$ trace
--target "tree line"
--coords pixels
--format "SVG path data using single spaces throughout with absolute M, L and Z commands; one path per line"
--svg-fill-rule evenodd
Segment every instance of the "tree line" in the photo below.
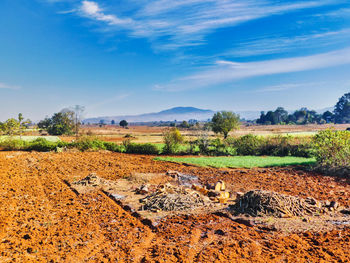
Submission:
M 333 112 L 329 111 L 325 111 L 322 115 L 313 110 L 309 110 L 306 108 L 301 108 L 300 110 L 296 110 L 294 113 L 290 114 L 282 107 L 278 107 L 275 111 L 269 111 L 265 114 L 262 110 L 260 117 L 256 121 L 257 124 L 271 125 L 280 124 L 310 124 L 315 123 L 319 124 L 332 123 L 340 124 L 345 123 L 350 123 L 350 92 L 342 96 L 337 103 L 334 108 Z

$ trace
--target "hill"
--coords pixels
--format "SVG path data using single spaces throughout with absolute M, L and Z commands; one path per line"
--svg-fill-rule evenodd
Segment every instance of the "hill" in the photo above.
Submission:
M 106 123 L 110 123 L 113 119 L 117 124 L 121 120 L 126 119 L 129 123 L 136 122 L 144 122 L 167 121 L 173 121 L 175 120 L 180 121 L 194 119 L 202 121 L 207 120 L 211 118 L 215 112 L 211 110 L 207 110 L 190 107 L 176 107 L 173 108 L 154 113 L 150 113 L 137 115 L 111 116 L 98 117 L 85 119 L 83 123 L 99 123 L 102 119 Z

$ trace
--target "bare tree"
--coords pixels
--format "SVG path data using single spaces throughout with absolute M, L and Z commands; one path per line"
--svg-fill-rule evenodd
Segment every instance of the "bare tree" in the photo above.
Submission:
M 79 131 L 81 124 L 81 122 L 83 118 L 83 114 L 85 110 L 85 107 L 80 105 L 75 105 L 72 109 L 72 110 L 74 113 L 74 117 L 75 131 L 76 137 L 77 139 L 79 135 Z
M 79 131 L 83 117 L 84 111 L 85 111 L 85 107 L 80 105 L 76 105 L 73 107 L 65 108 L 60 112 L 63 113 L 68 114 L 73 122 L 74 122 L 74 128 L 76 137 L 78 140 L 79 135 Z

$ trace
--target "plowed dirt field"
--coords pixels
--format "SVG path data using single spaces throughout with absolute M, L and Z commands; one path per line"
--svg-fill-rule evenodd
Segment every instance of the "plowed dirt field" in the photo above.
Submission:
M 106 152 L 82 153 L 50 153 L 0 152 L 0 262 L 350 262 L 350 226 L 344 226 L 330 230 L 321 229 L 289 231 L 277 230 L 245 222 L 239 223 L 219 214 L 187 215 L 173 215 L 161 219 L 155 227 L 150 227 L 132 213 L 126 210 L 102 191 L 80 194 L 72 190 L 68 183 L 94 173 L 103 179 L 114 180 L 129 176 L 135 173 L 164 173 L 171 170 L 198 176 L 200 183 L 215 182 L 223 179 L 231 190 L 244 192 L 254 189 L 263 189 L 305 198 L 311 196 L 319 200 L 334 200 L 344 207 L 350 206 L 350 179 L 330 177 L 303 171 L 297 168 L 241 169 L 216 169 L 153 161 L 151 156 L 119 154 Z

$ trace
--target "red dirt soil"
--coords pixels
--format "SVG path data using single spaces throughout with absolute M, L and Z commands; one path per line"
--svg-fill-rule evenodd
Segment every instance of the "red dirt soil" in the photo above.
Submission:
M 202 183 L 225 180 L 231 190 L 244 192 L 253 189 L 269 190 L 302 197 L 311 196 L 320 200 L 335 200 L 344 206 L 350 206 L 349 195 L 350 179 L 328 177 L 294 168 L 244 169 L 224 169 L 204 168 L 171 163 L 153 161 L 152 156 L 132 155 L 103 152 L 87 153 L 48 153 L 0 152 L 0 262 L 350 262 L 350 227 L 323 233 L 317 232 L 285 233 L 237 223 L 226 217 L 212 214 L 206 215 L 180 215 L 163 218 L 155 228 L 150 228 L 120 206 L 101 191 L 82 195 L 76 194 L 67 183 L 94 173 L 103 178 L 113 180 L 136 173 L 164 173 L 169 170 L 176 170 L 188 174 L 197 175 Z

